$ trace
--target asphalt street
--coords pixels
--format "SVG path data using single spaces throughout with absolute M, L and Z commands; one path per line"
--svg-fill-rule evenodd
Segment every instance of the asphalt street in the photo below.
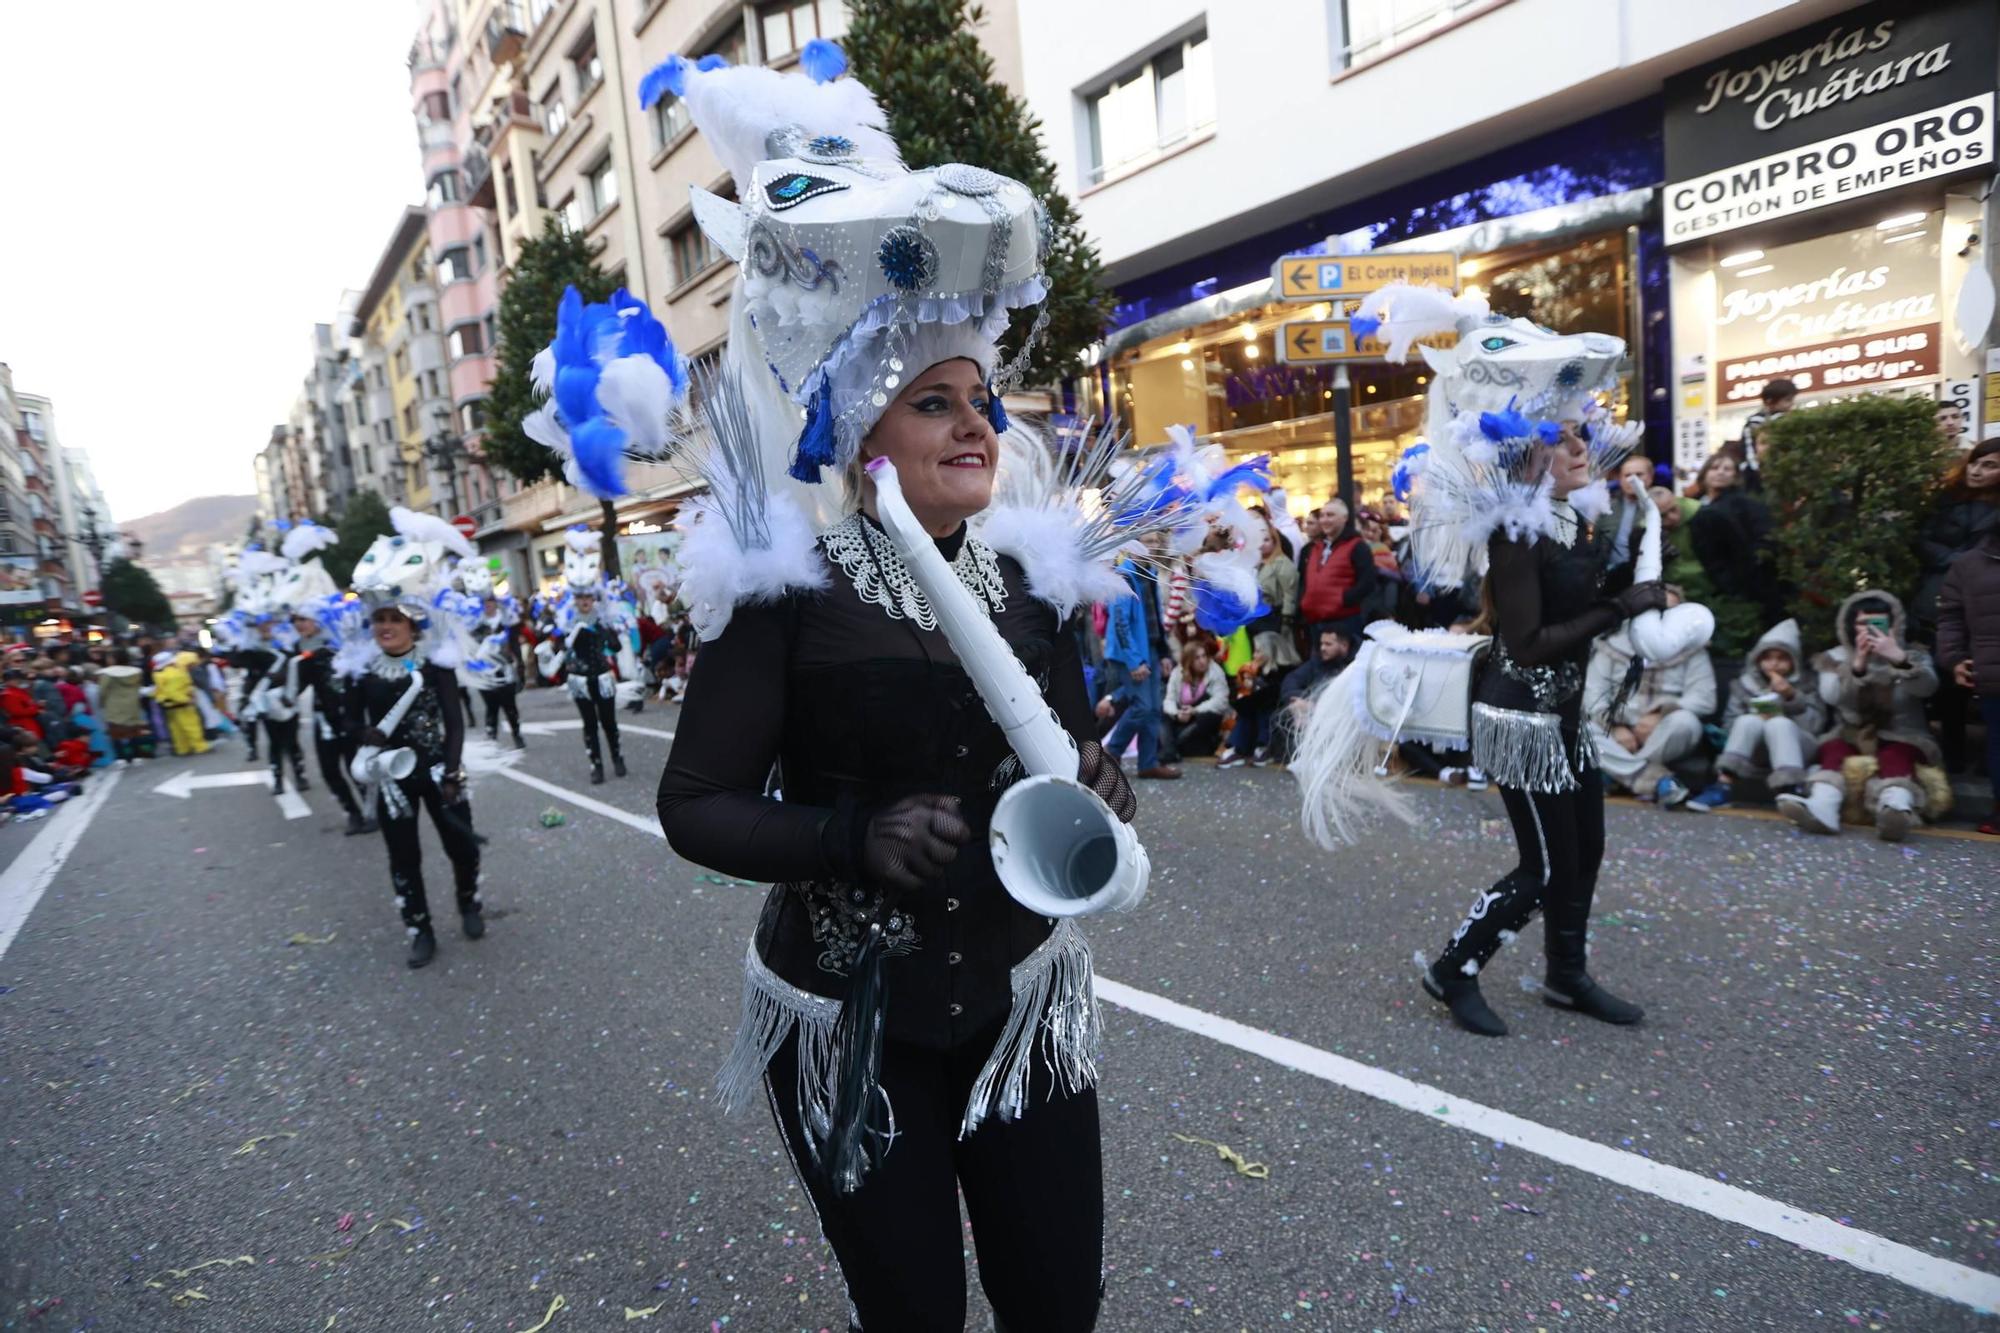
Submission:
M 1334 855 L 1303 843 L 1288 776 L 1194 765 L 1181 783 L 1142 784 L 1139 825 L 1156 871 L 1138 911 L 1088 927 L 1108 994 L 1104 1118 L 1108 1285 L 1102 1330 L 1890 1329 L 1921 1333 L 1987 1327 L 2000 1273 L 1994 989 L 2000 845 L 1959 837 L 1810 839 L 1779 822 L 1612 806 L 1592 970 L 1650 1011 L 1640 1028 L 1617 1031 L 1543 1006 L 1515 983 L 1540 971 L 1538 929 L 1496 959 L 1485 987 L 1514 1034 L 1494 1042 L 1456 1032 L 1417 987 L 1412 952 L 1437 948 L 1475 893 L 1512 863 L 1498 795 L 1420 788 L 1419 824 Z M 328 1330 L 844 1330 L 843 1287 L 767 1117 L 721 1118 L 708 1091 L 739 1014 L 741 953 L 763 893 L 675 858 L 657 834 L 651 802 L 677 711 L 653 704 L 627 728 L 631 777 L 593 788 L 568 702 L 549 690 L 526 699 L 526 753 L 477 748 L 474 807 L 486 847 L 487 938 L 473 944 L 442 924 L 437 964 L 409 972 L 379 839 L 342 837 L 334 803 L 316 786 L 292 820 L 264 787 L 176 784 L 250 769 L 240 745 L 125 770 L 49 822 L 0 828 L 0 923 L 45 885 L 0 961 L 0 1329 L 324 1333 Z M 446 863 L 426 833 L 434 909 L 451 919 Z

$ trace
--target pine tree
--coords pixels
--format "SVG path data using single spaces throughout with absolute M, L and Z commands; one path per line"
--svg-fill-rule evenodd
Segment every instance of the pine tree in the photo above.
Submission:
M 524 242 L 501 294 L 498 314 L 496 370 L 488 392 L 488 424 L 482 452 L 487 463 L 500 467 L 524 484 L 559 475 L 556 456 L 526 435 L 520 421 L 542 405 L 529 380 L 533 359 L 555 336 L 558 307 L 566 287 L 575 286 L 586 301 L 602 301 L 610 297 L 614 285 L 595 260 L 603 246 L 564 229 L 555 214 L 545 217 L 542 233 Z M 615 537 L 615 505 L 601 500 L 603 534 L 602 567 L 607 577 L 620 577 Z
M 157 629 L 170 629 L 177 623 L 171 604 L 149 571 L 126 558 L 121 557 L 109 561 L 102 570 L 100 589 L 107 609 L 132 621 Z
M 1101 337 L 1112 311 L 1095 248 L 1083 234 L 1074 205 L 1056 186 L 1055 169 L 1043 152 L 1039 123 L 1022 98 L 994 80 L 993 61 L 981 47 L 976 29 L 987 19 L 982 7 L 967 0 L 849 0 L 850 26 L 842 41 L 853 75 L 876 93 L 907 166 L 920 168 L 962 161 L 1020 180 L 1047 208 L 1052 236 L 1046 267 L 1051 287 L 1048 327 L 1028 366 L 1027 383 L 1051 386 L 1074 371 L 1079 353 Z M 1025 322 L 1019 319 L 1009 342 L 1017 343 Z
M 372 489 L 359 489 L 351 498 L 335 530 L 337 540 L 320 553 L 321 564 L 338 585 L 345 586 L 351 581 L 354 566 L 376 538 L 390 534 L 393 530 L 387 504 Z

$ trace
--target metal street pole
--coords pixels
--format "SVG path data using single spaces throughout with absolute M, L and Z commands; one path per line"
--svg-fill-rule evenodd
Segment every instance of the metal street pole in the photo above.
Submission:
M 1354 466 L 1352 443 L 1351 394 L 1348 367 L 1343 363 L 1335 366 L 1333 392 L 1335 441 L 1337 456 L 1337 485 L 1339 494 L 1351 514 L 1356 509 Z

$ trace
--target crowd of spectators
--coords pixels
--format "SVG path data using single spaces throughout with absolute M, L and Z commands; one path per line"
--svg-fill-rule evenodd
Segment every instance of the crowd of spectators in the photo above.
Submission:
M 1718 450 L 1679 494 L 1669 469 L 1637 456 L 1619 470 L 1649 486 L 1646 501 L 1633 500 L 1618 486 L 1607 518 L 1613 563 L 1631 558 L 1646 503 L 1660 514 L 1670 598 L 1707 605 L 1718 622 L 1711 644 L 1666 662 L 1643 661 L 1622 629 L 1597 642 L 1585 684 L 1585 711 L 1607 785 L 1664 809 L 1716 811 L 1744 801 L 1828 801 L 1811 779 L 1838 774 L 1849 819 L 1875 814 L 1886 788 L 1915 793 L 1914 817 L 1948 802 L 1949 774 L 1966 772 L 1974 697 L 1985 728 L 1987 770 L 1996 782 L 1995 812 L 1981 831 L 2000 834 L 2000 439 L 1960 451 L 1923 526 L 1923 574 L 1912 589 L 1875 590 L 1843 610 L 1835 642 L 1805 644 L 1776 569 L 1772 513 L 1761 492 L 1766 429 L 1793 407 L 1793 387 L 1773 380 L 1742 438 Z M 1389 618 L 1415 629 L 1478 630 L 1478 589 L 1432 590 L 1410 576 L 1405 521 L 1391 509 L 1328 500 L 1293 527 L 1279 491 L 1269 512 L 1258 509 L 1264 613 L 1233 635 L 1215 635 L 1197 625 L 1185 569 L 1170 561 L 1164 578 L 1128 577 L 1136 596 L 1097 611 L 1086 638 L 1107 748 L 1136 755 L 1142 779 L 1176 779 L 1182 759 L 1214 757 L 1225 770 L 1280 763 L 1312 691 L 1351 662 L 1370 623 Z M 1485 786 L 1468 756 L 1402 744 L 1394 765 L 1456 785 Z M 1892 817 L 1875 823 L 1889 837 L 1907 829 L 1891 796 Z

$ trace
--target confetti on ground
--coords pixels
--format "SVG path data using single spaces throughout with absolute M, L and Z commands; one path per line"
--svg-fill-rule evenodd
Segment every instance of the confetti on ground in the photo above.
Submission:
M 207 1301 L 211 1299 L 207 1294 L 198 1288 L 189 1288 L 173 1295 L 170 1299 L 172 1304 L 177 1307 L 184 1307 L 195 1301 Z
M 567 822 L 567 817 L 562 811 L 552 806 L 544 810 L 539 817 L 539 821 L 542 827 L 547 828 L 563 827 Z
M 663 1302 L 652 1307 L 637 1309 L 627 1306 L 624 1310 L 625 1322 L 631 1322 L 637 1320 L 648 1320 L 655 1314 L 665 1308 L 666 1303 Z
M 337 932 L 330 933 L 322 937 L 313 936 L 302 932 L 295 932 L 286 941 L 287 947 L 309 945 L 324 945 L 332 943 L 337 938 Z
M 35 1305 L 28 1311 L 27 1319 L 32 1320 L 37 1319 L 63 1304 L 63 1298 L 57 1297 Z
M 239 1265 L 250 1265 L 256 1262 L 254 1255 L 244 1254 L 232 1258 L 226 1257 L 203 1261 L 186 1268 L 165 1270 L 165 1276 L 178 1280 L 184 1279 L 195 1273 L 214 1267 L 231 1267 Z M 165 1283 L 157 1278 L 148 1282 L 146 1286 L 157 1289 L 165 1287 Z
M 703 873 L 695 876 L 695 882 L 737 887 L 755 887 L 759 882 L 755 881 Z
M 541 1333 L 550 1326 L 556 1313 L 565 1308 L 567 1304 L 564 1296 L 557 1294 L 550 1303 L 543 1319 L 535 1325 L 522 1331 L 522 1333 Z
M 377 1222 L 356 1238 L 353 1244 L 329 1251 L 307 1256 L 307 1262 L 346 1260 L 372 1235 L 386 1227 L 396 1227 L 400 1233 L 407 1233 L 416 1229 L 416 1224 L 402 1218 L 390 1218 Z M 352 1214 L 343 1218 L 337 1230 L 348 1231 L 352 1224 Z
M 1215 1148 L 1220 1159 L 1229 1163 L 1239 1175 L 1255 1179 L 1268 1179 L 1270 1174 L 1269 1166 L 1261 1163 L 1248 1162 L 1240 1153 L 1225 1144 L 1176 1133 L 1171 1136 L 1184 1142 L 1203 1145 Z
M 1503 1210 L 1533 1216 L 1543 1216 L 1542 1211 L 1511 1201 L 1507 1201 L 1502 1204 Z
M 295 1132 L 286 1131 L 252 1137 L 233 1152 L 231 1156 L 247 1155 L 254 1154 L 259 1145 L 266 1142 L 285 1139 L 295 1139 L 299 1135 Z
M 170 1105 L 177 1105 L 191 1097 L 205 1086 L 205 1082 L 199 1080 L 190 1084 L 180 1093 L 170 1100 Z

